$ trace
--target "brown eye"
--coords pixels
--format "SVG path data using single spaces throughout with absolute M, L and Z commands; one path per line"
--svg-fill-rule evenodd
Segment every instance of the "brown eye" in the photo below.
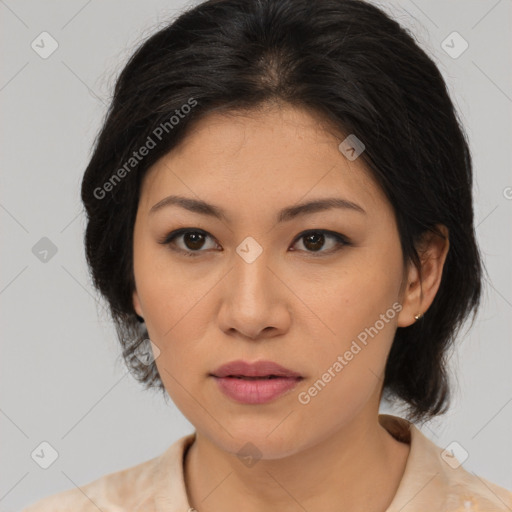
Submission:
M 311 230 L 301 233 L 297 238 L 297 243 L 301 241 L 305 251 L 311 253 L 319 253 L 321 254 L 334 252 L 346 245 L 350 245 L 350 242 L 343 236 L 341 234 L 324 230 Z M 326 246 L 327 246 L 327 250 L 321 250 Z
M 183 236 L 183 242 L 187 248 L 193 250 L 197 250 L 201 249 L 204 244 L 205 238 L 205 234 L 198 232 L 187 232 L 181 236 Z
M 317 251 L 321 249 L 325 242 L 325 236 L 321 233 L 313 233 L 307 235 L 303 237 L 304 245 L 308 250 Z
M 201 230 L 189 228 L 183 228 L 172 232 L 161 241 L 159 243 L 170 246 L 171 248 L 188 256 L 197 256 L 202 252 L 206 252 L 207 249 L 214 249 L 218 247 L 209 234 Z M 207 243 L 208 239 L 212 240 L 209 247 Z

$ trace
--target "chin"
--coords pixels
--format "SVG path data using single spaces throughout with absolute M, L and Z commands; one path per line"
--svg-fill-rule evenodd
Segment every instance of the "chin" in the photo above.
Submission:
M 281 459 L 294 454 L 298 452 L 305 440 L 302 440 L 299 433 L 289 429 L 284 429 L 282 425 L 276 428 L 279 422 L 272 422 L 272 426 L 267 429 L 267 422 L 263 425 L 255 426 L 253 419 L 252 426 L 240 424 L 238 425 L 229 424 L 229 433 L 221 428 L 214 432 L 204 433 L 209 439 L 213 443 L 219 448 L 240 458 L 242 462 L 247 457 L 250 462 L 252 457 L 255 460 L 274 460 Z M 250 468 L 250 463 L 246 464 Z

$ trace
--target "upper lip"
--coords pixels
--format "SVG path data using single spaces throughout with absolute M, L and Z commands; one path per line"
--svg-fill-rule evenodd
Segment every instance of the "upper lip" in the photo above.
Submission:
M 231 376 L 261 377 L 274 376 L 288 378 L 297 378 L 302 377 L 300 374 L 271 361 L 257 361 L 252 363 L 241 360 L 237 360 L 228 363 L 221 366 L 214 371 L 212 375 L 219 378 Z

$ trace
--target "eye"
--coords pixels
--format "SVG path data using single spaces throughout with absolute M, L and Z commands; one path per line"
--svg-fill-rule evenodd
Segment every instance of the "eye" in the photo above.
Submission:
M 351 245 L 348 239 L 342 235 L 338 233 L 326 230 L 309 230 L 300 234 L 296 239 L 297 242 L 302 240 L 302 245 L 308 253 L 331 253 L 341 249 L 342 246 Z M 328 248 L 327 250 L 321 250 L 330 238 L 331 242 L 327 244 Z
M 203 230 L 190 228 L 181 228 L 170 233 L 162 240 L 158 242 L 165 245 L 170 245 L 172 249 L 176 250 L 187 256 L 197 256 L 205 246 L 205 240 L 211 238 L 209 234 Z M 212 248 L 216 249 L 217 245 L 213 242 L 213 246 L 208 247 L 206 243 L 206 249 Z M 181 237 L 181 246 L 174 241 L 179 240 Z M 178 247 L 172 247 L 172 245 L 176 245 Z

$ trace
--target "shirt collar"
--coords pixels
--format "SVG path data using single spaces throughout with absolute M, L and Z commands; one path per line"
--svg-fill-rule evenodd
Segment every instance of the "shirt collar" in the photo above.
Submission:
M 386 512 L 405 512 L 423 510 L 443 510 L 443 496 L 447 495 L 446 482 L 442 477 L 444 472 L 439 448 L 429 439 L 412 423 L 403 418 L 386 414 L 379 414 L 379 423 L 396 439 L 410 445 L 410 450 L 403 475 L 394 497 Z

